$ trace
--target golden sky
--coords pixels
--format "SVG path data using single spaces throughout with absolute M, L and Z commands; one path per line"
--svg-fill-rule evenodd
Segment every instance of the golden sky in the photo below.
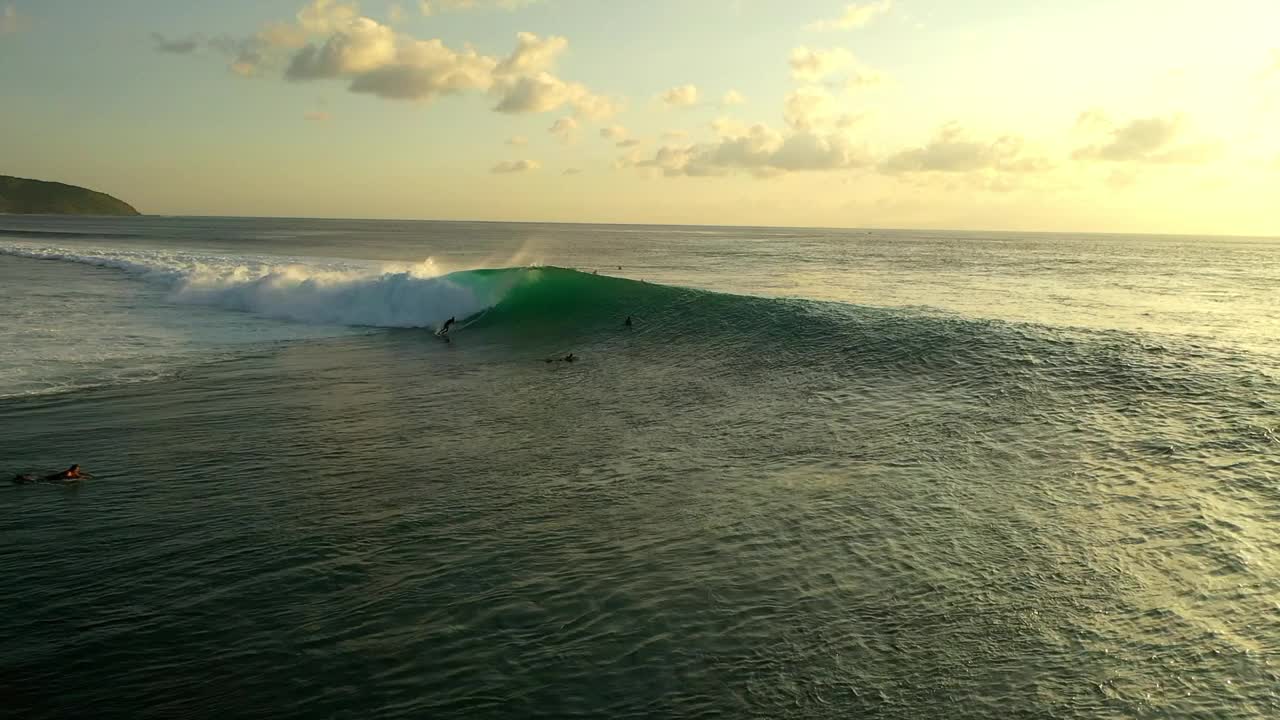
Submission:
M 0 86 L 4 173 L 85 184 L 117 195 L 151 213 L 1103 231 L 1280 235 L 1280 2 L 1228 0 L 1211 5 L 1165 1 L 885 0 L 852 4 L 819 0 L 657 0 L 641 3 L 594 0 L 448 0 L 350 3 L 333 0 L 90 3 L 70 0 L 0 2 Z

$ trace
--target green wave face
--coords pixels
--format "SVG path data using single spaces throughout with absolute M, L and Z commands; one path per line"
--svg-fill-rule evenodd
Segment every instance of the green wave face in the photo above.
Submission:
M 551 267 L 466 271 L 449 276 L 449 280 L 495 300 L 490 309 L 461 321 L 468 341 L 534 354 L 573 351 L 616 362 L 655 364 L 675 372 L 712 373 L 742 383 L 793 377 L 797 393 L 815 385 L 876 378 L 939 385 L 955 390 L 1025 392 L 1030 397 L 1050 386 L 1069 393 L 1081 387 L 1177 393 L 1205 381 L 1163 353 L 1154 353 L 1141 337 L 1115 332 L 1099 332 L 976 319 L 914 309 L 880 308 L 832 302 L 745 296 L 660 285 Z M 628 315 L 636 321 L 630 329 L 622 325 Z
M 605 327 L 621 326 L 627 316 L 666 319 L 674 308 L 696 296 L 714 296 L 710 293 L 586 273 L 558 267 L 523 268 L 467 271 L 450 275 L 448 279 L 454 283 L 470 289 L 481 297 L 500 298 L 491 308 L 465 320 L 468 327 L 519 335 L 529 333 L 587 334 Z

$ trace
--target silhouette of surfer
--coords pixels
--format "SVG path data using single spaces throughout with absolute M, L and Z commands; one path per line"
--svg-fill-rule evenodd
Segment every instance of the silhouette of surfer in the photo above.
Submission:
M 42 477 L 37 479 L 34 475 L 28 474 L 24 474 L 16 475 L 13 479 L 14 483 L 22 484 L 31 483 L 39 481 L 50 482 L 62 482 L 92 478 L 91 474 L 85 471 L 81 470 L 79 464 L 72 464 L 68 469 Z
M 624 322 L 624 326 L 628 327 L 632 327 L 633 325 L 632 316 L 628 315 L 625 320 Z
M 445 322 L 439 332 L 440 335 L 443 336 L 447 335 L 451 327 L 456 323 L 456 317 L 451 317 Z

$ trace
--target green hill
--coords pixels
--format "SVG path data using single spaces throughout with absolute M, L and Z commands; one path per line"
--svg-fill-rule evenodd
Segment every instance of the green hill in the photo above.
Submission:
M 140 214 L 134 207 L 112 196 L 84 188 L 61 183 L 33 180 L 0 175 L 0 214 L 59 214 L 133 216 Z

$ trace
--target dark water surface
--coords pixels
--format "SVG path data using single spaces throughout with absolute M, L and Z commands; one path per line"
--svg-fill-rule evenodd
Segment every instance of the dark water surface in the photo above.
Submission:
M 79 461 L 98 475 L 85 483 L 0 486 L 0 706 L 12 717 L 461 717 L 1273 718 L 1280 714 L 1280 378 L 1271 304 L 1280 285 L 1274 241 L 1227 239 L 1036 236 L 888 232 L 181 219 L 82 221 L 0 218 L 0 282 L 19 291 L 0 324 L 0 473 L 45 472 Z M 534 262 L 601 270 L 601 276 L 549 267 L 491 273 L 447 270 Z M 447 345 L 427 330 L 453 314 L 465 325 Z

